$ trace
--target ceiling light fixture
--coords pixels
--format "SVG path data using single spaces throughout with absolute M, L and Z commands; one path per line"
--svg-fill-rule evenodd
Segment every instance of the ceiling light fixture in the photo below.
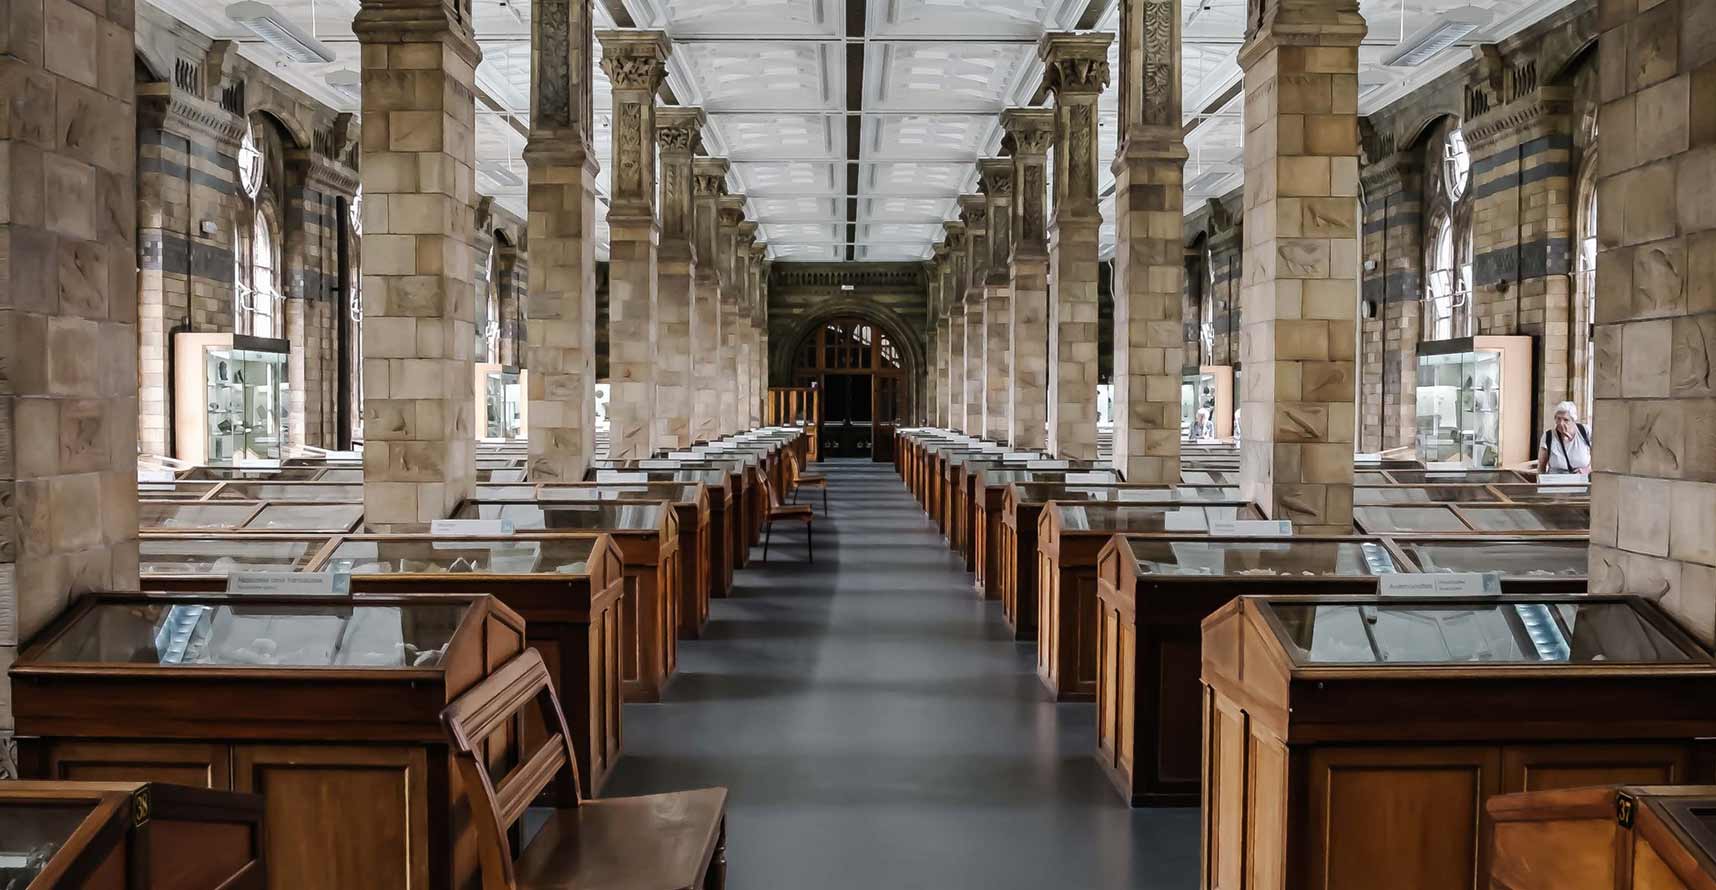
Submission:
M 1476 13 L 1483 15 L 1482 11 L 1468 7 L 1451 11 L 1411 39 L 1405 41 L 1384 59 L 1383 64 L 1392 67 L 1415 67 L 1421 65 L 1442 51 L 1453 46 L 1479 29 L 1482 23 L 1478 16 L 1461 13 Z
M 230 19 L 252 31 L 255 35 L 294 62 L 303 63 L 329 63 L 335 61 L 335 57 L 326 47 L 289 20 L 286 15 L 270 5 L 252 0 L 245 0 L 226 7 L 226 14 Z

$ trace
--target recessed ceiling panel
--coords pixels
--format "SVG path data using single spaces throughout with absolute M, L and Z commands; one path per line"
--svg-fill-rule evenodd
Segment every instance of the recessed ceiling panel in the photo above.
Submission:
M 751 162 L 734 164 L 732 168 L 738 175 L 747 195 L 767 195 L 772 192 L 794 195 L 819 195 L 845 189 L 843 181 L 837 183 L 835 170 L 842 165 L 806 162 Z
M 844 200 L 838 198 L 805 196 L 791 197 L 771 197 L 748 194 L 748 212 L 763 220 L 778 220 L 784 222 L 827 222 L 843 218 L 845 214 Z
M 738 161 L 761 159 L 843 159 L 845 155 L 844 119 L 837 115 L 819 114 L 717 114 L 708 116 L 709 126 L 718 131 L 731 160 Z
M 884 162 L 866 164 L 860 180 L 868 194 L 921 196 L 932 195 L 956 196 L 976 174 L 972 163 L 940 163 Z
M 1057 30 L 1073 26 L 1084 5 L 1066 0 L 873 0 L 867 5 L 869 34 L 876 36 L 951 36 L 1006 37 L 1034 40 L 1046 30 Z
M 724 41 L 676 45 L 675 55 L 683 58 L 701 96 L 705 110 L 711 113 L 750 111 L 838 111 L 844 108 L 843 82 L 844 56 L 837 42 Z
M 975 160 L 983 156 L 997 139 L 998 126 L 995 118 L 984 115 L 909 114 L 869 114 L 865 116 L 863 134 L 863 157 L 867 160 Z
M 924 41 L 920 42 L 872 42 L 866 54 L 865 111 L 963 111 L 997 113 L 1006 106 L 1036 49 L 1031 43 L 945 43 Z
M 653 0 L 653 5 L 661 9 L 665 19 L 664 28 L 676 39 L 711 36 L 776 37 L 795 38 L 839 38 L 843 31 L 843 4 L 838 0 Z

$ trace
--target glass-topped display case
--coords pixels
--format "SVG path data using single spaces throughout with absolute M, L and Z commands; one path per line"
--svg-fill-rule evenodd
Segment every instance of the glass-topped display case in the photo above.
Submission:
M 1569 537 L 1496 538 L 1482 537 L 1418 538 L 1396 537 L 1390 540 L 1407 562 L 1406 571 L 1427 573 L 1471 573 L 1498 572 L 1503 578 L 1503 589 L 1509 592 L 1577 592 L 1586 590 L 1589 552 L 1588 539 Z
M 212 500 L 269 500 L 280 501 L 361 503 L 364 499 L 362 483 L 310 482 L 276 482 L 234 481 L 221 486 L 212 496 Z
M 1354 488 L 1353 499 L 1354 506 L 1376 506 L 1394 504 L 1448 503 L 1459 502 L 1498 502 L 1503 500 L 1502 496 L 1488 486 L 1469 484 L 1452 484 L 1448 485 L 1359 485 Z
M 1359 483 L 1433 484 L 1443 485 L 1462 484 L 1497 484 L 1520 483 L 1525 480 L 1516 472 L 1507 470 L 1424 469 L 1389 469 L 1372 478 L 1357 479 Z
M 1205 825 L 1250 825 L 1250 831 L 1206 833 L 1204 851 L 1207 886 L 1232 886 L 1238 863 L 1266 860 L 1297 849 L 1307 862 L 1325 863 L 1316 886 L 1488 890 L 1494 822 L 1485 806 L 1496 794 L 1630 782 L 1671 783 L 1709 775 L 1703 752 L 1716 727 L 1708 693 L 1716 672 L 1711 653 L 1648 599 L 1621 596 L 1504 594 L 1499 596 L 1243 596 L 1221 607 L 1202 622 L 1203 762 L 1209 764 Z M 1616 811 L 1607 807 L 1601 844 L 1586 835 L 1585 846 L 1609 851 Z M 1244 794 L 1245 788 L 1301 789 L 1293 794 Z M 1561 890 L 1571 885 L 1553 881 L 1515 886 Z M 1560 873 L 1590 871 L 1588 856 Z
M 223 465 L 281 461 L 286 440 L 289 397 L 287 377 L 288 341 L 281 339 L 252 337 L 238 334 L 182 333 L 174 335 L 175 363 L 174 378 L 175 458 L 194 464 Z
M 141 501 L 139 505 L 139 528 L 144 531 L 201 531 L 206 530 L 235 531 L 341 533 L 352 531 L 363 518 L 362 503 L 284 503 L 253 501 Z
M 526 372 L 514 367 L 490 363 L 478 363 L 474 366 L 476 409 L 479 438 L 494 440 L 516 440 L 525 438 L 527 426 Z
M 1200 803 L 1201 724 L 1184 716 L 1201 712 L 1199 670 L 1204 656 L 1198 640 L 1201 621 L 1244 592 L 1346 593 L 1375 592 L 1378 575 L 1395 573 L 1397 564 L 1383 541 L 1359 538 L 1252 538 L 1120 534 L 1109 539 L 1098 556 L 1095 611 L 1090 630 L 1097 638 L 1098 760 L 1123 798 L 1135 806 L 1196 806 Z
M 1531 459 L 1532 340 L 1531 336 L 1479 336 L 1417 344 L 1417 452 L 1421 462 L 1455 462 L 1475 467 L 1516 466 Z
M 334 539 L 323 536 L 284 536 L 253 534 L 226 536 L 199 534 L 174 534 L 144 533 L 139 540 L 140 561 L 139 566 L 143 586 L 152 589 L 179 590 L 223 590 L 228 576 L 235 572 L 260 571 L 280 572 L 304 570 L 319 558 L 323 551 Z
M 567 501 L 560 503 L 500 503 L 466 502 L 457 512 L 455 518 L 509 520 L 518 531 L 656 531 L 663 525 L 663 505 L 659 503 L 584 503 Z
M 212 890 L 264 887 L 267 877 L 258 850 L 261 845 L 263 806 L 261 796 L 172 785 L 127 782 L 10 781 L 0 784 L 0 890 Z M 193 860 L 196 868 L 150 867 Z
M 470 823 L 455 816 L 470 806 L 446 759 L 440 714 L 455 697 L 525 648 L 525 623 L 517 614 L 491 597 L 413 592 L 399 596 L 183 593 L 86 594 L 36 636 L 11 667 L 13 710 L 21 741 L 20 759 L 51 780 L 87 775 L 130 781 L 170 775 L 237 791 L 266 791 L 269 822 L 262 843 L 271 886 L 350 890 L 416 886 L 429 890 L 456 890 L 478 883 L 479 853 Z M 514 741 L 501 739 L 496 756 L 517 756 Z M 433 849 L 442 865 L 431 869 Z

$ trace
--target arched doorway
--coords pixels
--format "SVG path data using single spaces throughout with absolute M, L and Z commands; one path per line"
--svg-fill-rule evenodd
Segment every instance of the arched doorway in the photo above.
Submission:
M 828 319 L 806 332 L 794 352 L 793 386 L 814 386 L 822 392 L 822 416 L 819 421 L 820 449 L 823 457 L 870 457 L 879 461 L 892 461 L 893 432 L 910 416 L 910 394 L 905 355 L 892 336 L 869 321 L 855 316 L 841 316 Z

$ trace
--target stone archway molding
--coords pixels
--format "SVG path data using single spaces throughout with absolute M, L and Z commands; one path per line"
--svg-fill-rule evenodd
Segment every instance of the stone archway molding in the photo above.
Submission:
M 780 380 L 790 381 L 794 370 L 794 361 L 806 337 L 828 322 L 838 318 L 857 318 L 873 325 L 885 332 L 902 351 L 904 378 L 915 393 L 922 380 L 926 364 L 923 344 L 911 335 L 911 326 L 899 313 L 861 297 L 842 297 L 819 303 L 813 311 L 794 322 L 789 336 L 772 343 L 769 374 L 771 385 Z

